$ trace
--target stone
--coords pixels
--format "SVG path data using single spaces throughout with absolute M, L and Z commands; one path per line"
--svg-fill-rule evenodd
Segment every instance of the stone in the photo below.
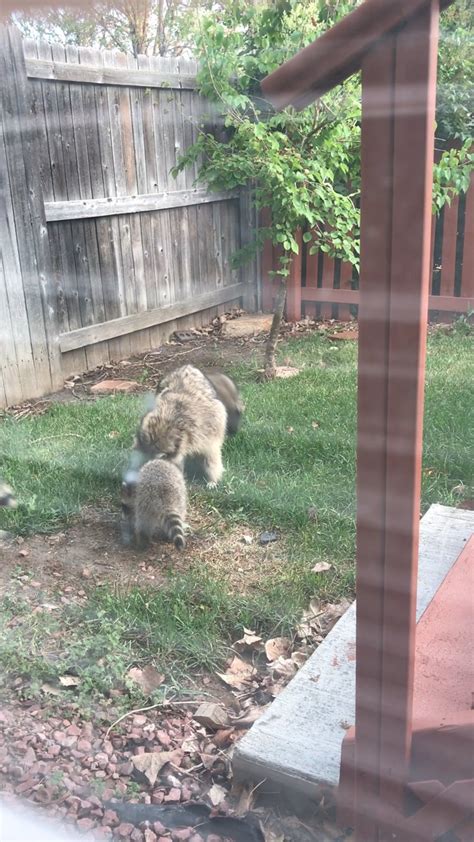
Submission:
M 114 827 L 119 824 L 119 819 L 117 814 L 114 810 L 108 809 L 104 812 L 103 820 L 102 824 L 107 826 Z
M 80 818 L 77 822 L 77 828 L 82 832 L 89 832 L 95 827 L 95 823 L 93 819 L 87 818 Z
M 121 380 L 112 380 L 104 380 L 91 386 L 90 391 L 93 394 L 108 394 L 116 392 L 120 392 L 127 393 L 135 391 L 139 388 L 139 384 L 135 381 Z
M 183 828 L 177 829 L 172 831 L 172 838 L 180 842 L 184 842 L 189 839 L 193 836 L 194 829 L 189 827 L 187 828 Z
M 124 838 L 130 837 L 134 829 L 134 825 L 130 823 L 124 822 L 117 827 L 116 833 L 121 837 Z
M 176 787 L 172 787 L 167 795 L 164 796 L 164 802 L 179 802 L 181 799 L 181 790 Z
M 156 732 L 156 737 L 158 741 L 163 747 L 168 748 L 171 744 L 171 739 L 169 735 L 166 731 L 162 730 L 160 730 Z
M 211 730 L 217 730 L 222 727 L 229 725 L 230 721 L 226 711 L 221 705 L 210 702 L 204 702 L 198 708 L 193 717 L 198 723 Z
M 259 537 L 259 543 L 262 545 L 266 545 L 270 543 L 274 542 L 278 540 L 278 536 L 276 532 L 270 531 L 264 531 Z

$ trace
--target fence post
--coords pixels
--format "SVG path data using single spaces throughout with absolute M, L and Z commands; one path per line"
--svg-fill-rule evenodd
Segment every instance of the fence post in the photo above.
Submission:
M 258 229 L 256 209 L 253 202 L 252 190 L 250 187 L 241 189 L 239 202 L 240 242 L 242 248 L 249 246 L 255 241 Z M 241 280 L 246 286 L 242 297 L 244 309 L 249 312 L 255 312 L 257 309 L 257 302 L 260 297 L 259 290 L 260 285 L 259 268 L 256 252 L 250 260 L 246 261 L 242 264 L 240 272 Z
M 56 300 L 51 268 L 50 249 L 39 170 L 39 135 L 33 111 L 27 106 L 27 79 L 22 41 L 19 31 L 11 26 L 0 26 L 0 94 L 5 132 L 5 151 L 9 185 L 6 185 L 15 229 L 32 352 L 35 366 L 35 395 L 41 395 L 58 387 L 62 382 Z M 35 397 L 31 393 L 23 397 Z
M 298 254 L 293 255 L 290 266 L 290 272 L 287 285 L 286 314 L 287 321 L 294 322 L 301 320 L 301 297 L 302 275 L 302 233 L 299 228 L 295 234 L 295 238 L 298 244 Z

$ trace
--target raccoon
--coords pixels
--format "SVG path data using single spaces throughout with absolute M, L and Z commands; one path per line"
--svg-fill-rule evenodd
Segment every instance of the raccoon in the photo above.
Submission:
M 238 390 L 235 384 L 230 377 L 220 372 L 200 372 L 205 377 L 212 387 L 215 394 L 225 407 L 227 415 L 226 430 L 226 436 L 234 436 L 240 429 L 242 414 L 244 410 L 244 405 Z M 191 368 L 189 365 L 178 369 L 163 379 L 156 391 L 157 396 L 166 388 L 179 389 L 182 387 L 182 378 L 184 368 Z M 200 371 L 196 367 L 194 371 Z
M 213 387 L 219 400 L 223 403 L 227 413 L 226 436 L 233 436 L 237 434 L 241 425 L 242 415 L 245 408 L 237 387 L 231 378 L 224 374 L 219 372 L 207 373 L 207 378 Z
M 122 484 L 122 537 L 125 543 L 129 543 L 133 540 L 138 548 L 145 546 L 154 536 L 173 542 L 178 549 L 183 549 L 186 545 L 184 530 L 187 505 L 187 494 L 183 475 L 177 466 L 160 458 L 148 461 L 137 473 L 130 472 L 126 475 Z
M 186 457 L 202 456 L 204 471 L 209 486 L 214 487 L 222 476 L 223 468 L 221 451 L 225 437 L 227 424 L 227 414 L 224 404 L 217 396 L 216 391 L 204 374 L 189 364 L 177 370 L 167 377 L 162 388 L 157 395 L 154 409 L 144 415 L 136 436 L 135 449 L 140 451 L 148 458 L 160 457 L 173 463 L 183 470 Z
M 4 481 L 0 479 L 0 507 L 17 508 L 17 503 L 16 499 L 12 490 Z

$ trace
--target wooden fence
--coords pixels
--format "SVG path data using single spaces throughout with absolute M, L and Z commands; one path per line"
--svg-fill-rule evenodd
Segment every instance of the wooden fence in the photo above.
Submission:
M 67 375 L 159 345 L 175 328 L 204 324 L 225 308 L 242 302 L 249 311 L 256 307 L 257 275 L 255 262 L 238 272 L 231 268 L 230 256 L 254 234 L 256 221 L 247 194 L 211 193 L 193 187 L 196 172 L 189 169 L 175 179 L 169 174 L 180 153 L 195 140 L 200 125 L 216 126 L 219 118 L 196 92 L 196 63 L 184 59 L 134 58 L 118 53 L 24 41 L 13 27 L 0 27 L 0 407 L 45 394 L 60 386 Z
M 431 294 L 429 298 L 430 319 L 438 321 L 448 321 L 458 314 L 467 313 L 474 309 L 474 175 L 467 193 L 455 198 L 450 206 L 446 205 L 438 217 L 433 217 L 431 242 L 432 262 Z M 295 321 L 305 317 L 349 319 L 357 315 L 359 278 L 357 273 L 351 265 L 331 258 L 321 252 L 311 256 L 299 233 L 300 255 L 294 260 L 288 286 L 286 313 L 288 320 Z M 278 250 L 267 242 L 264 247 L 262 258 L 263 309 L 271 312 L 278 281 L 267 274 L 277 268 Z

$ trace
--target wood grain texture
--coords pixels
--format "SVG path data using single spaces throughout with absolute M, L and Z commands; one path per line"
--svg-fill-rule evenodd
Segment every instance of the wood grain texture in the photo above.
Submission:
M 60 345 L 63 352 L 105 341 L 107 339 L 145 329 L 149 327 L 165 323 L 219 304 L 234 301 L 240 298 L 244 291 L 244 285 L 240 283 L 229 286 L 218 292 L 213 291 L 196 296 L 192 300 L 175 304 L 169 306 L 127 316 L 60 335 Z
M 68 62 L 42 60 L 44 59 L 27 58 L 26 63 L 27 77 L 49 80 L 71 82 L 93 85 L 106 85 L 149 88 L 184 89 L 194 90 L 197 86 L 195 75 L 184 75 L 174 72 L 154 71 L 132 68 L 128 70 L 93 64 L 72 65 Z

